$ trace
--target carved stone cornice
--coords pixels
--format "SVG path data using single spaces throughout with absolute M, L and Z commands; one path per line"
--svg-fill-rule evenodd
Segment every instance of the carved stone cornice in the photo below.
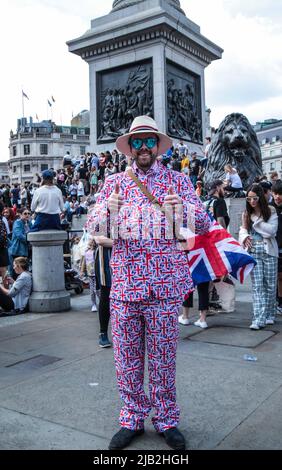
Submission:
M 213 57 L 212 53 L 210 53 L 177 31 L 176 30 L 172 31 L 167 25 L 161 25 L 150 30 L 146 30 L 108 41 L 107 43 L 102 43 L 92 46 L 81 52 L 81 58 L 87 61 L 93 57 L 101 56 L 112 52 L 135 46 L 141 43 L 151 42 L 155 40 L 164 40 L 169 43 L 182 49 L 186 52 L 203 61 L 208 64 L 217 57 Z

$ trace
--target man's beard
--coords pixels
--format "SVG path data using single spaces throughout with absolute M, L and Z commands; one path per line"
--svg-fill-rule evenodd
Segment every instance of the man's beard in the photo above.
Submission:
M 137 167 L 143 171 L 148 171 L 152 166 L 156 160 L 157 159 L 157 155 L 152 152 L 151 150 L 147 149 L 146 152 L 142 151 L 138 152 L 136 156 L 135 155 L 134 160 L 136 163 Z

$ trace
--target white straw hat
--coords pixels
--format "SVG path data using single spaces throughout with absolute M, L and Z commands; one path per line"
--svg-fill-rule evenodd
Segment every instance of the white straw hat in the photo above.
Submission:
M 122 153 L 128 156 L 132 156 L 131 147 L 129 143 L 130 137 L 137 134 L 146 133 L 155 134 L 159 137 L 158 148 L 158 155 L 161 155 L 167 152 L 168 149 L 172 147 L 173 143 L 172 140 L 166 134 L 159 132 L 158 127 L 155 121 L 151 117 L 147 116 L 139 116 L 134 119 L 132 123 L 130 128 L 129 133 L 125 134 L 117 139 L 116 144 L 117 149 Z

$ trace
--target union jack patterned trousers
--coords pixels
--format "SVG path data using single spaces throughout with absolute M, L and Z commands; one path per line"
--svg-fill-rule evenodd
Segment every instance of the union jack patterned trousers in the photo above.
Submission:
M 180 412 L 179 408 L 176 403 L 175 377 L 176 373 L 176 349 L 179 332 L 178 323 L 178 314 L 182 301 L 177 299 L 151 300 L 146 300 L 139 302 L 124 302 L 111 299 L 111 316 L 114 351 L 117 378 L 120 395 L 124 404 L 120 413 L 120 426 L 133 430 L 138 430 L 144 428 L 144 421 L 153 407 L 156 415 L 151 419 L 157 432 L 161 432 L 178 425 Z M 145 350 L 147 348 L 149 380 L 149 399 L 144 390 L 144 372 Z

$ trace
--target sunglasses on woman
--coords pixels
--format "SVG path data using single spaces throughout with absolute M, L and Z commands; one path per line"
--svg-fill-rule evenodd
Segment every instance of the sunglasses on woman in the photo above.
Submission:
M 157 145 L 158 141 L 158 138 L 156 137 L 150 137 L 146 138 L 131 138 L 129 141 L 130 146 L 136 150 L 140 150 L 142 147 L 144 143 L 148 150 L 150 150 Z
M 246 197 L 246 200 L 249 202 L 254 201 L 255 202 L 259 201 L 259 197 L 257 196 L 253 197 Z

